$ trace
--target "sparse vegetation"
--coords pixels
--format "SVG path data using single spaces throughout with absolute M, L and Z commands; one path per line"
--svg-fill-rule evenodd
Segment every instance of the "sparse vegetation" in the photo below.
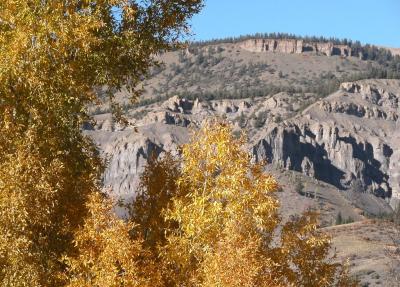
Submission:
M 244 128 L 246 126 L 246 122 L 247 120 L 242 111 L 241 113 L 237 119 L 239 126 L 239 127 Z
M 337 215 L 335 224 L 337 225 L 346 224 L 354 222 L 354 219 L 351 217 L 346 218 L 348 219 L 343 218 L 343 217 L 340 211 L 339 212 Z
M 266 121 L 267 117 L 267 112 L 265 111 L 264 111 L 257 113 L 257 114 L 254 118 L 254 126 L 255 128 L 259 128 L 263 127 Z
M 178 52 L 179 62 L 170 64 L 169 67 L 156 66 L 151 74 L 151 78 L 160 77 L 159 87 L 153 87 L 152 97 L 142 99 L 137 104 L 125 103 L 123 107 L 125 111 L 129 109 L 154 103 L 164 100 L 171 96 L 178 95 L 185 98 L 193 100 L 197 98 L 204 100 L 254 98 L 271 95 L 281 92 L 286 92 L 292 94 L 315 94 L 314 99 L 301 100 L 302 110 L 319 99 L 325 97 L 338 89 L 341 83 L 346 82 L 374 78 L 400 78 L 400 60 L 395 57 L 389 57 L 382 51 L 382 57 L 390 59 L 390 63 L 385 64 L 376 60 L 376 54 L 361 70 L 356 62 L 343 59 L 343 69 L 336 65 L 331 71 L 323 72 L 318 75 L 312 70 L 308 72 L 311 77 L 305 77 L 303 73 L 294 72 L 290 76 L 282 71 L 276 72 L 276 68 L 263 61 L 250 61 L 241 63 L 242 59 L 227 58 L 221 49 L 193 45 L 188 48 L 188 56 L 182 51 Z M 277 74 L 279 82 L 270 82 L 261 79 L 268 75 Z M 356 71 L 345 67 L 346 65 L 356 65 Z M 224 67 L 222 72 L 216 67 L 220 64 Z
M 311 37 L 305 37 L 292 34 L 282 33 L 259 33 L 251 35 L 244 35 L 237 37 L 233 37 L 208 41 L 195 42 L 190 45 L 197 47 L 202 47 L 208 45 L 212 45 L 226 43 L 235 43 L 250 39 L 295 39 L 302 40 L 306 42 L 331 42 L 338 45 L 348 45 L 352 50 L 352 54 L 356 56 L 361 55 L 362 59 L 374 61 L 384 66 L 389 69 L 389 71 L 396 73 L 398 79 L 398 75 L 400 72 L 400 56 L 393 56 L 389 50 L 377 47 L 369 44 L 363 45 L 358 41 L 354 41 L 345 39 L 318 37 L 313 36 Z
M 275 123 L 279 123 L 283 120 L 281 116 L 281 114 L 280 116 L 279 114 L 275 116 L 274 121 Z
M 400 227 L 400 202 L 395 209 L 393 213 L 393 222 Z
M 131 116 L 136 119 L 141 119 L 148 114 L 149 110 L 145 109 L 141 109 L 143 110 L 137 111 Z

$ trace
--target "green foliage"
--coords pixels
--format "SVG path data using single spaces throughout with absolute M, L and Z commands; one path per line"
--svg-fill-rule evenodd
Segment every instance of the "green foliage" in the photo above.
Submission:
M 246 125 L 246 117 L 245 117 L 243 112 L 241 112 L 241 113 L 237 119 L 239 126 L 239 127 L 244 128 Z
M 393 215 L 393 221 L 396 225 L 400 225 L 400 202 L 395 209 Z
M 265 123 L 267 116 L 267 112 L 265 111 L 261 111 L 263 112 L 259 112 L 254 118 L 254 127 L 259 128 L 263 127 Z
M 277 33 L 259 33 L 253 34 L 243 35 L 236 37 L 229 37 L 221 39 L 216 39 L 204 41 L 198 41 L 191 44 L 195 47 L 201 47 L 206 45 L 210 45 L 226 43 L 235 43 L 250 39 L 294 39 L 303 40 L 306 42 L 332 42 L 335 44 L 340 45 L 342 44 L 351 46 L 355 48 L 362 47 L 359 41 L 353 42 L 347 39 L 330 38 L 311 36 L 299 36 L 294 34 L 284 33 Z
M 339 211 L 338 215 L 337 213 L 336 221 L 336 225 L 339 225 L 343 223 L 343 220 L 341 212 Z
M 276 123 L 279 123 L 283 120 L 281 116 L 280 115 L 276 115 L 274 119 L 275 124 Z

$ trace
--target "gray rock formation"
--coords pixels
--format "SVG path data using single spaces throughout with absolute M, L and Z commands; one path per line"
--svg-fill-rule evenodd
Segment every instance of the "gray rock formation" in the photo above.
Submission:
M 103 184 L 105 188 L 110 188 L 115 195 L 122 198 L 127 198 L 133 195 L 137 185 L 138 179 L 149 159 L 154 156 L 156 157 L 166 151 L 172 152 L 172 154 L 178 154 L 178 145 L 188 141 L 188 129 L 171 124 L 159 123 L 153 123 L 139 127 L 137 132 L 132 128 L 128 128 L 122 131 L 112 132 L 99 130 L 97 131 L 86 131 L 86 134 L 92 137 L 99 146 L 103 156 L 107 162 L 107 168 L 103 177 Z
M 292 54 L 294 53 L 299 54 L 307 52 L 311 52 L 323 54 L 327 56 L 335 55 L 347 57 L 348 56 L 354 56 L 350 47 L 346 45 L 336 45 L 331 42 L 306 42 L 302 40 L 292 39 L 251 39 L 241 42 L 239 45 L 242 49 L 253 52 L 275 52 L 288 54 Z
M 286 93 L 280 93 L 270 97 L 237 100 L 193 101 L 173 97 L 163 103 L 147 106 L 147 115 L 134 122 L 139 131 L 135 132 L 132 127 L 120 128 L 112 122 L 109 116 L 102 115 L 96 116 L 97 125 L 85 132 L 95 139 L 109 164 L 104 176 L 104 185 L 112 188 L 113 192 L 122 197 L 132 196 L 139 176 L 148 159 L 153 155 L 157 156 L 165 151 L 177 152 L 178 146 L 188 141 L 189 127 L 198 127 L 203 120 L 212 117 L 223 117 L 232 122 L 238 131 L 244 125 L 249 136 L 249 150 L 253 153 L 255 160 L 265 160 L 277 168 L 298 171 L 308 177 L 317 179 L 335 186 L 340 190 L 353 190 L 356 182 L 360 190 L 369 196 L 349 196 L 351 201 L 371 204 L 369 210 L 381 210 L 387 201 L 394 207 L 400 202 L 400 144 L 399 116 L 400 80 L 365 80 L 357 82 L 342 84 L 340 90 L 325 98 L 316 102 L 300 113 L 296 114 L 299 104 L 293 101 L 293 96 Z M 261 115 L 265 116 L 264 123 L 254 124 Z M 276 123 L 276 117 L 283 118 L 282 122 Z M 376 200 L 371 199 L 372 194 Z
M 391 189 L 392 194 L 391 201 L 391 205 L 394 209 L 396 208 L 400 208 L 400 152 L 400 148 L 398 148 L 400 145 L 400 126 L 397 125 L 391 139 L 391 146 L 396 147 L 393 152 L 392 157 L 391 155 L 388 171 L 388 185 Z
M 393 206 L 399 196 L 399 175 L 396 157 L 399 157 L 398 116 L 399 112 L 398 103 L 400 96 L 399 81 L 393 80 L 371 80 L 354 83 L 346 83 L 341 85 L 341 90 L 322 100 L 312 105 L 300 115 L 279 125 L 272 126 L 260 133 L 253 147 L 253 152 L 257 160 L 265 159 L 280 166 L 298 171 L 334 185 L 341 189 L 348 189 L 355 180 L 361 180 L 366 191 L 391 201 Z

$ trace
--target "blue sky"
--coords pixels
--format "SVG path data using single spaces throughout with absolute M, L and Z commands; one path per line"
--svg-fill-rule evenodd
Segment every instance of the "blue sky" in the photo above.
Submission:
M 192 29 L 195 34 L 190 40 L 204 40 L 249 34 L 271 32 L 279 32 L 292 33 L 298 35 L 321 36 L 329 37 L 346 38 L 372 44 L 394 47 L 400 47 L 400 0 L 274 0 L 205 0 L 205 6 L 201 13 L 192 18 Z

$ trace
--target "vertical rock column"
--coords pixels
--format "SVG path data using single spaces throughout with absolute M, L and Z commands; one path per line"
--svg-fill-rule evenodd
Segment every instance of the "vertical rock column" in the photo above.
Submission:
M 392 189 L 392 196 L 390 202 L 391 207 L 394 209 L 398 207 L 400 203 L 400 149 L 395 149 L 390 159 L 389 170 L 388 169 L 389 180 L 389 184 Z M 393 144 L 398 145 L 400 142 L 400 133 L 399 129 L 400 127 L 398 122 L 396 128 L 397 132 L 392 141 Z

